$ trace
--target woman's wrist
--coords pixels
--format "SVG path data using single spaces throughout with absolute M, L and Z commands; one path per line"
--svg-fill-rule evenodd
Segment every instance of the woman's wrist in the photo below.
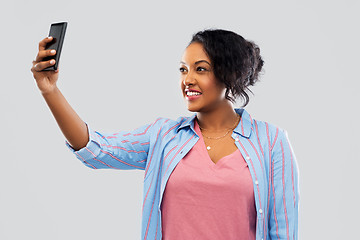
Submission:
M 44 96 L 42 97 L 47 97 L 56 93 L 60 90 L 58 88 L 55 84 L 52 88 L 45 91 L 41 91 L 41 94 Z

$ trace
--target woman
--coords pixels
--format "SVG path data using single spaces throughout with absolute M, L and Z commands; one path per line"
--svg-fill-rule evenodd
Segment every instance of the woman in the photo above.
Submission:
M 58 123 L 67 140 L 66 144 L 83 163 L 90 168 L 141 169 L 145 171 L 144 182 L 142 224 L 142 239 L 274 239 L 297 239 L 298 223 L 298 174 L 296 160 L 285 131 L 271 124 L 253 119 L 244 108 L 232 108 L 236 98 L 240 97 L 245 100 L 243 107 L 247 105 L 249 98 L 246 92 L 249 86 L 255 84 L 263 65 L 258 46 L 233 32 L 217 29 L 201 31 L 195 34 L 186 49 L 180 63 L 180 86 L 189 111 L 196 112 L 190 117 L 179 117 L 176 121 L 168 119 L 160 118 L 154 122 L 129 132 L 124 131 L 110 134 L 101 133 L 93 130 L 83 122 L 67 102 L 56 85 L 58 71 L 40 71 L 56 62 L 52 61 L 41 61 L 44 57 L 54 55 L 54 51 L 45 49 L 46 44 L 53 40 L 48 37 L 39 43 L 39 52 L 31 70 L 41 92 Z

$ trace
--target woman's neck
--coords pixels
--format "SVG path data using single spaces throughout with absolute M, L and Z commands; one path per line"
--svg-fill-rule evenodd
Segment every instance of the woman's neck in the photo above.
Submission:
M 234 127 L 234 125 L 237 122 L 238 118 L 237 114 L 233 108 L 233 106 L 229 101 L 228 103 L 216 108 L 211 111 L 205 112 L 198 112 L 197 115 L 198 121 L 201 128 L 216 132 L 217 131 L 223 131 L 224 129 L 228 129 Z

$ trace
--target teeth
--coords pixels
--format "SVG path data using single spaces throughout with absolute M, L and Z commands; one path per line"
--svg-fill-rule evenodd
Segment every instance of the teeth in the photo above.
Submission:
M 202 93 L 194 92 L 187 92 L 187 94 L 186 92 L 187 96 L 192 96 L 199 95 Z

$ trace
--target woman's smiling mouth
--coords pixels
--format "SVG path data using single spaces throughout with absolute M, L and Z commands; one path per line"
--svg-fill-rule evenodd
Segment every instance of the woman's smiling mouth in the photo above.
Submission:
M 202 94 L 201 92 L 193 89 L 185 89 L 185 95 L 187 100 L 194 100 L 200 97 Z

